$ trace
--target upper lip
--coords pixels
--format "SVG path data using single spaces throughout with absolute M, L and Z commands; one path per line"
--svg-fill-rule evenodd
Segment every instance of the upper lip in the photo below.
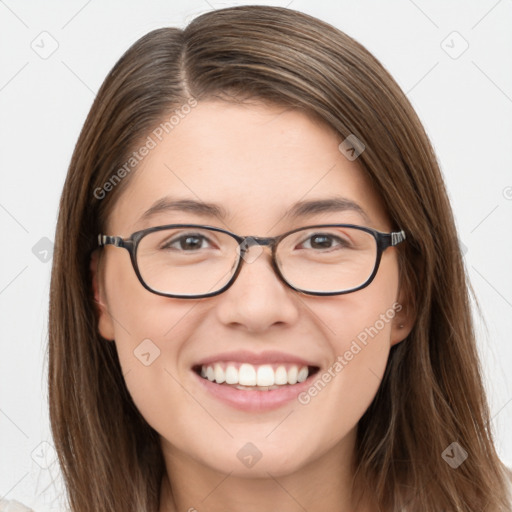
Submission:
M 319 366 L 319 364 L 307 360 L 294 355 L 276 351 L 266 351 L 255 353 L 248 351 L 233 351 L 220 353 L 204 358 L 195 364 L 194 366 L 205 366 L 217 362 L 227 362 L 231 361 L 256 365 L 279 363 L 287 363 L 296 364 L 300 366 Z

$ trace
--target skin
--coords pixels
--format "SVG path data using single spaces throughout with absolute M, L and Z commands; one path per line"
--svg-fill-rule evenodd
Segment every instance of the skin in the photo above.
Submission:
M 244 412 L 223 404 L 204 390 L 191 370 L 197 359 L 231 350 L 279 350 L 321 363 L 320 373 L 346 352 L 358 334 L 401 300 L 396 248 L 384 251 L 378 274 L 368 287 L 350 294 L 326 297 L 310 296 L 295 292 L 279 280 L 270 266 L 270 251 L 267 247 L 252 263 L 245 263 L 236 282 L 219 296 L 201 299 L 176 299 L 155 295 L 143 288 L 135 275 L 127 251 L 109 245 L 103 251 L 99 265 L 96 253 L 92 260 L 93 282 L 99 310 L 98 329 L 104 338 L 115 341 L 127 387 L 144 418 L 159 433 L 168 474 L 162 482 L 161 511 L 257 512 L 263 510 L 297 511 L 356 510 L 349 484 L 354 472 L 354 448 L 357 424 L 378 390 L 391 346 L 404 340 L 412 327 L 412 320 L 405 315 L 405 305 L 310 403 L 304 406 L 294 400 L 279 409 L 261 413 Z M 144 158 L 115 204 L 104 233 L 126 237 L 138 229 L 177 222 L 214 225 L 242 235 L 275 236 L 293 228 L 318 223 L 354 223 L 389 232 L 392 227 L 380 198 L 356 161 L 349 161 L 337 148 L 342 139 L 327 126 L 297 111 L 255 103 L 243 105 L 215 101 L 201 102 Z M 163 212 L 142 223 L 139 218 L 156 200 L 168 195 L 221 204 L 230 213 L 226 219 L 176 212 Z M 323 213 L 294 221 L 282 219 L 292 203 L 301 200 L 328 198 L 336 194 L 353 200 L 366 211 L 368 219 L 353 211 Z M 146 367 L 134 355 L 135 348 L 148 337 L 160 349 L 160 356 Z M 236 453 L 249 441 L 263 454 L 251 469 L 240 462 Z M 368 500 L 357 511 L 368 512 L 378 509 Z

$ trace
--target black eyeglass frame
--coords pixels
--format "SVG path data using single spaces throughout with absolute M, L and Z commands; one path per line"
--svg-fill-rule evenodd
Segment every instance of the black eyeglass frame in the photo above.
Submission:
M 129 253 L 133 268 L 142 286 L 152 293 L 166 297 L 192 299 L 205 298 L 219 295 L 229 288 L 235 281 L 241 270 L 245 254 L 252 245 L 271 246 L 271 261 L 274 271 L 282 282 L 295 291 L 309 295 L 326 296 L 341 295 L 354 292 L 366 287 L 372 282 L 379 268 L 383 251 L 389 247 L 397 245 L 405 240 L 406 236 L 404 230 L 388 233 L 381 232 L 372 228 L 350 224 L 323 224 L 300 227 L 275 237 L 240 236 L 224 229 L 207 225 L 193 224 L 173 224 L 149 228 L 135 232 L 128 238 L 98 234 L 98 245 L 102 247 L 109 245 L 126 249 Z M 139 271 L 136 255 L 139 243 L 147 234 L 174 228 L 200 228 L 227 234 L 236 240 L 240 248 L 240 252 L 235 272 L 226 285 L 214 292 L 197 295 L 178 295 L 161 292 L 153 289 L 146 284 Z M 313 292 L 294 287 L 283 276 L 276 262 L 276 248 L 278 243 L 287 236 L 299 231 L 312 228 L 326 228 L 328 227 L 341 227 L 354 228 L 369 233 L 375 238 L 377 247 L 377 255 L 373 271 L 367 280 L 361 285 L 355 288 L 339 292 Z

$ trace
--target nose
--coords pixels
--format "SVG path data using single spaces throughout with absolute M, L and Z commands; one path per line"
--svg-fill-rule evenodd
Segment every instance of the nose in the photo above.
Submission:
M 252 332 L 264 331 L 274 325 L 290 325 L 297 321 L 299 317 L 298 297 L 296 292 L 283 283 L 275 272 L 272 266 L 271 248 L 267 244 L 263 246 L 248 240 L 247 249 L 243 253 L 240 271 L 234 283 L 224 292 L 217 297 L 217 318 L 226 325 L 236 325 Z

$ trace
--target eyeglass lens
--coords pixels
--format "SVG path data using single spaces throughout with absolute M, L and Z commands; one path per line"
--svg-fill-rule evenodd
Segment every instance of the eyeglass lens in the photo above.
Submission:
M 229 282 L 236 270 L 241 251 L 237 240 L 228 234 L 203 228 L 181 227 L 150 232 L 140 240 L 136 255 L 138 268 L 143 280 L 149 288 L 160 293 L 185 296 L 212 293 L 222 288 Z M 280 241 L 276 249 L 276 263 L 286 281 L 295 288 L 311 292 L 340 292 L 359 287 L 367 281 L 373 272 L 377 257 L 377 244 L 373 235 L 360 229 L 347 227 L 316 227 L 303 229 L 288 235 Z

